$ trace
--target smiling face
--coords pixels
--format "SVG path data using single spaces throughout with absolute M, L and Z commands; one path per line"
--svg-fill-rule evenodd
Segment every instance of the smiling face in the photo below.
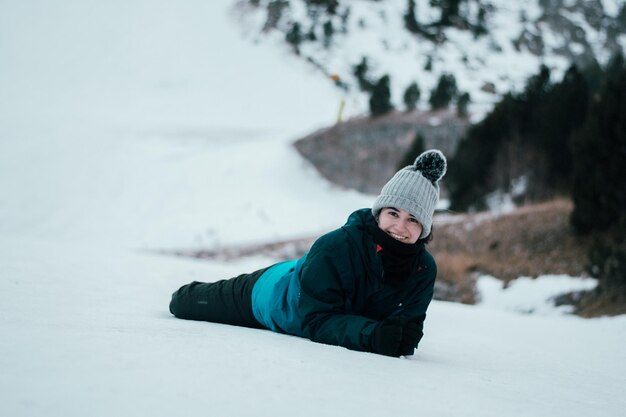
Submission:
M 379 228 L 395 239 L 403 243 L 412 244 L 416 243 L 420 236 L 422 231 L 422 226 L 416 218 L 407 211 L 403 209 L 399 209 L 391 207 L 387 207 L 382 209 L 377 219 Z

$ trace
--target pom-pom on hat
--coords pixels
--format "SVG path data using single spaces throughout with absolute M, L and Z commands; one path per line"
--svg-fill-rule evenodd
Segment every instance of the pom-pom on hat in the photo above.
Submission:
M 396 173 L 383 187 L 380 194 L 375 201 L 372 207 L 372 214 L 377 217 L 382 209 L 386 207 L 393 207 L 406 210 L 410 213 L 419 221 L 423 228 L 420 239 L 429 235 L 431 230 L 434 211 L 439 198 L 440 191 L 438 182 L 445 175 L 447 168 L 447 160 L 440 150 L 428 150 L 417 157 L 413 165 L 409 165 Z

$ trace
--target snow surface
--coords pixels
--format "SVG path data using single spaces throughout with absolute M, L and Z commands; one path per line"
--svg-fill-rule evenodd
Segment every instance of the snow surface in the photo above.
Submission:
M 590 278 L 582 278 L 565 275 L 544 275 L 535 279 L 528 277 L 520 277 L 512 281 L 508 285 L 504 285 L 502 281 L 492 276 L 487 275 L 478 277 L 477 284 L 477 289 L 479 293 L 481 307 L 491 308 L 530 314 L 553 315 L 573 312 L 573 306 L 567 305 L 555 306 L 554 298 L 565 293 L 593 290 L 597 285 L 597 280 Z
M 571 316 L 522 315 L 495 308 L 432 302 L 420 351 L 413 358 L 390 358 L 313 343 L 304 339 L 257 330 L 175 319 L 166 310 L 171 292 L 191 280 L 212 281 L 263 267 L 274 260 L 257 257 L 222 263 L 158 256 L 156 250 L 209 247 L 264 242 L 324 232 L 343 223 L 351 210 L 371 204 L 373 197 L 343 190 L 324 181 L 289 145 L 297 136 L 333 122 L 339 99 L 335 90 L 312 75 L 308 67 L 273 49 L 242 40 L 229 14 L 231 2 L 195 0 L 182 2 L 135 0 L 105 2 L 77 0 L 51 2 L 0 0 L 0 167 L 0 388 L 0 416 L 268 416 L 375 416 L 384 415 L 491 416 L 621 416 L 625 408 L 626 364 L 623 351 L 626 317 L 585 320 Z

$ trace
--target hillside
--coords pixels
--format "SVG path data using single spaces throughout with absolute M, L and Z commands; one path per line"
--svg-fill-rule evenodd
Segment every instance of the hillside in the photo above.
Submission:
M 423 138 L 425 148 L 437 148 L 449 157 L 454 155 L 459 141 L 470 124 L 466 119 L 458 117 L 448 109 L 434 112 L 392 112 L 375 118 L 363 117 L 355 118 L 315 131 L 296 141 L 294 146 L 302 156 L 309 160 L 320 174 L 330 181 L 343 187 L 370 194 L 377 194 L 385 183 L 397 170 L 403 158 L 417 137 Z
M 306 62 L 317 71 L 317 77 L 325 79 L 344 92 L 347 103 L 345 116 L 359 115 L 368 111 L 369 92 L 364 91 L 364 83 L 375 83 L 387 73 L 391 80 L 391 100 L 395 107 L 404 109 L 403 94 L 411 83 L 416 82 L 421 92 L 418 108 L 427 109 L 430 95 L 442 74 L 453 74 L 459 93 L 466 92 L 471 96 L 470 114 L 478 121 L 504 93 L 520 90 L 529 76 L 538 72 L 541 63 L 551 69 L 554 78 L 559 79 L 571 62 L 585 66 L 596 60 L 604 64 L 612 54 L 626 48 L 626 3 L 622 0 L 583 0 L 561 1 L 537 0 L 518 2 L 503 0 L 466 0 L 445 2 L 424 0 L 349 1 L 345 0 L 320 1 L 306 0 L 240 0 L 233 8 L 233 14 L 239 20 L 242 33 L 256 44 L 272 44 L 294 59 Z M 367 70 L 359 79 L 354 70 L 364 59 Z
M 467 138 L 467 128 L 484 117 L 502 97 L 515 97 L 500 108 L 500 112 L 464 152 L 456 166 L 472 165 L 471 159 L 480 159 L 480 175 L 450 174 L 450 191 L 455 209 L 492 207 L 501 203 L 484 197 L 491 193 L 494 200 L 500 195 L 526 201 L 539 201 L 569 192 L 571 161 L 569 135 L 583 121 L 587 88 L 603 81 L 599 64 L 603 65 L 626 45 L 626 3 L 622 1 L 545 1 L 517 2 L 466 0 L 450 2 L 392 0 L 352 2 L 351 1 L 239 1 L 233 11 L 248 38 L 261 45 L 271 45 L 284 54 L 286 62 L 301 61 L 311 66 L 318 79 L 325 80 L 343 94 L 337 105 L 337 123 L 301 136 L 295 143 L 296 148 L 327 179 L 346 188 L 374 194 L 394 172 L 419 134 L 427 148 L 440 148 L 450 159 L 454 157 L 460 139 Z M 390 112 L 381 116 L 369 117 L 369 101 L 384 75 L 391 78 Z M 455 84 L 443 90 L 450 101 L 434 109 L 434 89 L 443 76 L 452 76 Z M 416 82 L 421 92 L 415 109 L 408 109 L 403 96 L 411 82 Z M 532 79 L 543 80 L 544 74 L 547 79 L 534 93 L 543 100 L 530 101 L 525 98 Z M 465 92 L 472 98 L 467 110 L 459 103 Z M 294 45 L 293 28 L 300 28 L 305 34 Z M 567 68 L 576 63 L 580 71 Z M 443 196 L 449 197 L 444 185 Z M 481 140 L 489 145 L 476 144 Z

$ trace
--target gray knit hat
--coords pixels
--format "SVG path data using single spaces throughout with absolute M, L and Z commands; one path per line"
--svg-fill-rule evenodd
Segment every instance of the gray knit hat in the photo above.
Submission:
M 375 201 L 372 207 L 373 216 L 378 216 L 381 210 L 386 207 L 393 207 L 406 210 L 414 216 L 419 221 L 423 228 L 420 238 L 424 238 L 430 234 L 432 223 L 432 219 L 436 205 L 439 199 L 439 186 L 438 181 L 445 175 L 447 168 L 447 160 L 440 150 L 428 150 L 417 157 L 413 165 L 407 166 L 396 173 L 383 187 L 380 194 Z

